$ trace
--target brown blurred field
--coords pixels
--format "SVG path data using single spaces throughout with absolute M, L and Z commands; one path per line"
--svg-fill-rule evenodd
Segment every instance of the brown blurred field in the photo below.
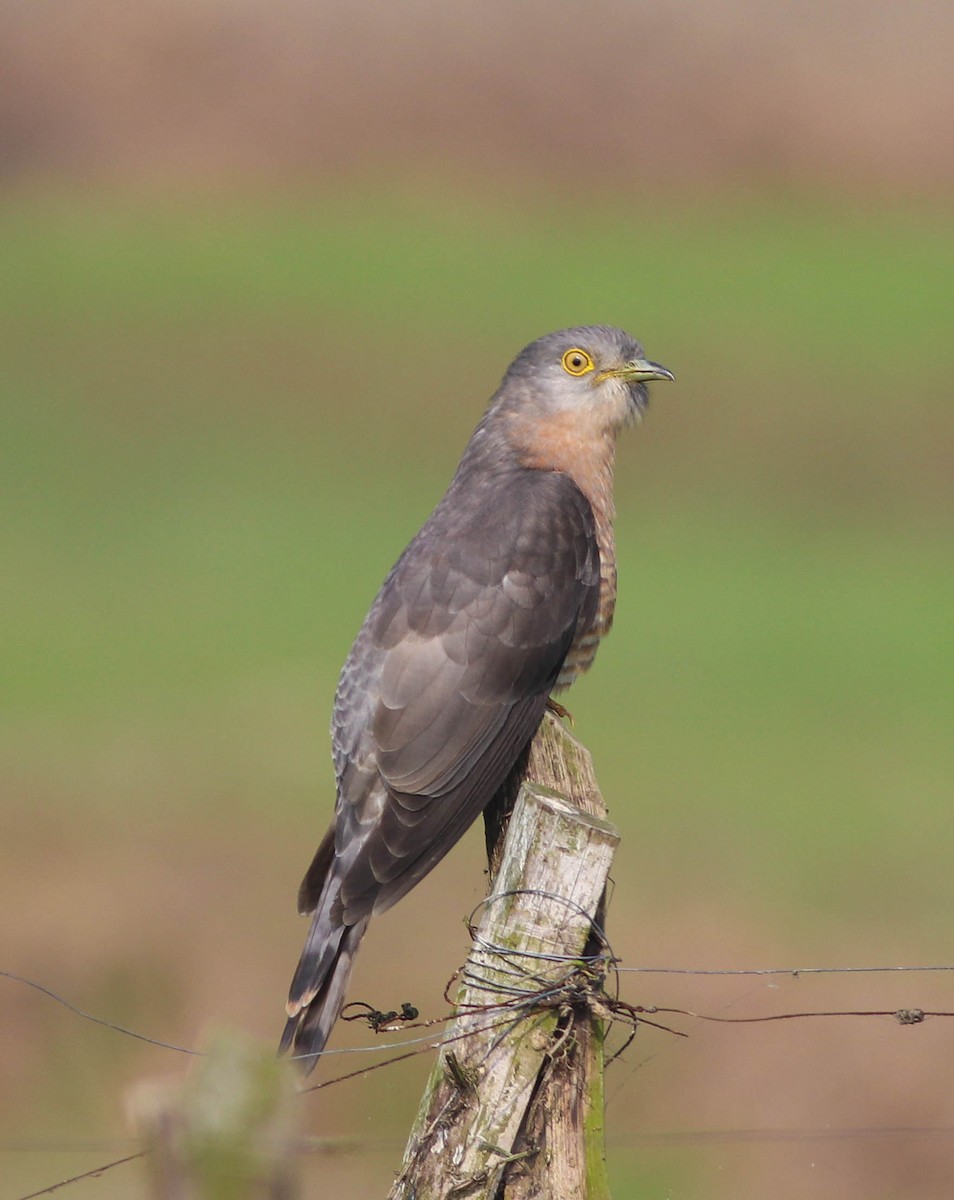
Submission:
M 94 1015 L 186 1047 L 221 1022 L 273 1041 L 304 927 L 294 915 L 295 888 L 334 803 L 326 728 L 338 667 L 382 575 L 433 504 L 510 356 L 536 334 L 582 320 L 627 325 L 678 377 L 621 447 L 618 488 L 621 594 L 616 630 L 569 701 L 623 833 L 609 931 L 626 968 L 950 964 L 954 687 L 954 416 L 951 20 L 947 5 L 652 5 L 390 6 L 120 5 L 9 5 L 0 10 L 0 360 L 3 364 L 0 740 L 2 969 L 35 979 Z M 616 1197 L 936 1198 L 954 1182 L 950 1020 L 902 1028 L 889 1016 L 723 1025 L 672 1017 L 688 1040 L 645 1027 L 607 1079 L 611 1174 Z M 84 1022 L 36 991 L 0 978 L 0 1198 L 17 1197 L 132 1150 L 122 1099 L 137 1079 L 184 1070 L 183 1057 Z M 383 1009 L 411 999 L 429 1017 L 468 946 L 463 921 L 484 893 L 480 833 L 474 830 L 447 863 L 368 935 L 352 991 Z M 303 1098 L 303 1129 L 343 1143 L 303 1162 L 308 1196 L 386 1194 L 430 1061 L 427 1055 Z M 725 1016 L 830 1010 L 954 1009 L 952 972 L 917 975 L 714 977 L 622 974 L 628 1000 Z M 129 1165 L 56 1195 L 143 1197 L 142 1174 Z M 379 1060 L 377 1054 L 327 1056 L 321 1079 Z M 334 1047 L 366 1046 L 371 1035 L 348 1026 Z
M 244 189 L 352 173 L 369 180 L 430 165 L 443 176 L 515 189 L 535 179 L 574 195 L 612 187 L 805 187 L 806 181 L 882 195 L 943 193 L 954 179 L 954 83 L 950 69 L 951 15 L 946 0 L 921 0 L 902 6 L 883 0 L 847 0 L 791 6 L 755 0 L 719 0 L 703 6 L 680 0 L 604 0 L 585 6 L 566 0 L 490 1 L 473 10 L 422 0 L 401 4 L 288 2 L 276 8 L 233 0 L 151 0 L 131 7 L 112 0 L 75 0 L 70 4 L 7 4 L 0 12 L 0 169 L 11 178 L 68 172 L 73 178 L 148 182 L 157 189 L 225 179 Z

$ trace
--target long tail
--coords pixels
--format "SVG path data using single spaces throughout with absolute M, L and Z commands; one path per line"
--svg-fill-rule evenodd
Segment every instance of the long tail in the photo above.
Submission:
M 320 907 L 316 914 L 292 984 L 287 1010 L 289 1014 L 280 1044 L 279 1054 L 293 1048 L 296 1061 L 306 1076 L 313 1070 L 341 1011 L 357 948 L 366 930 L 370 918 L 366 917 L 351 926 L 341 926 L 329 931 L 326 912 Z
M 358 946 L 367 928 L 369 915 L 350 925 L 344 925 L 338 899 L 340 884 L 335 871 L 334 826 L 327 832 L 316 852 L 299 890 L 298 905 L 301 915 L 313 914 L 311 925 L 290 988 L 287 1006 L 288 1019 L 280 1043 L 280 1055 L 293 1047 L 301 1068 L 306 1076 L 313 1070 L 343 1006 L 345 994 Z

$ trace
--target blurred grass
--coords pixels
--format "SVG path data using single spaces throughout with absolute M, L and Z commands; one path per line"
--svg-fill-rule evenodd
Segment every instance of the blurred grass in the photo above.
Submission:
M 638 911 L 649 921 L 687 898 L 748 912 L 772 928 L 799 927 L 808 953 L 836 928 L 876 959 L 886 928 L 909 929 L 912 959 L 944 958 L 953 891 L 949 816 L 954 768 L 954 494 L 951 314 L 954 224 L 938 212 L 859 211 L 821 203 L 517 205 L 513 213 L 467 199 L 411 193 L 191 207 L 104 206 L 88 198 L 7 200 L 1 210 L 0 343 L 4 374 L 0 460 L 4 741 L 0 769 L 21 839 L 12 854 L 39 853 L 47 831 L 89 827 L 95 845 L 119 814 L 128 851 L 132 830 L 168 824 L 177 839 L 212 839 L 238 821 L 267 857 L 277 812 L 307 841 L 320 831 L 333 800 L 325 728 L 339 664 L 386 569 L 433 504 L 510 356 L 541 331 L 585 320 L 629 326 L 678 377 L 674 388 L 657 388 L 648 421 L 621 444 L 618 491 L 621 593 L 616 629 L 570 702 L 626 841 L 614 909 L 623 953 L 639 953 Z M 288 910 L 305 856 L 287 865 Z M 713 943 L 711 965 L 724 965 L 725 946 Z
M 805 850 L 822 815 L 836 848 L 891 823 L 891 798 L 918 796 L 927 811 L 947 797 L 954 764 L 951 522 L 949 327 L 954 248 L 949 225 L 938 216 L 746 205 L 517 212 L 402 198 L 104 211 L 89 201 L 6 206 L 2 213 L 6 265 L 0 279 L 6 373 L 2 476 L 7 571 L 4 712 L 40 760 L 45 735 L 80 754 L 110 722 L 202 720 L 264 676 L 292 679 L 323 718 L 347 643 L 389 563 L 427 512 L 511 353 L 542 329 L 584 319 L 613 320 L 633 327 L 680 378 L 674 390 L 658 389 L 649 423 L 622 446 L 619 529 L 623 586 L 619 624 L 580 695 L 611 790 L 666 796 L 709 819 L 796 823 Z M 799 854 L 795 874 L 811 870 L 811 857 Z
M 551 324 L 555 308 L 584 320 L 619 312 L 642 314 L 643 337 L 672 339 L 699 356 L 721 349 L 720 366 L 738 349 L 777 369 L 825 375 L 833 371 L 869 383 L 925 376 L 943 349 L 954 257 L 949 218 L 941 209 L 860 210 L 816 201 L 738 201 L 718 206 L 660 199 L 577 207 L 539 201 L 507 209 L 460 198 L 408 191 L 376 198 L 372 188 L 338 201 L 232 203 L 224 207 L 105 208 L 89 201 L 7 204 L 1 216 L 6 261 L 0 287 L 5 312 L 49 320 L 189 321 L 300 318 L 309 311 L 389 337 L 425 325 L 432 339 L 472 345 L 476 336 L 513 339 L 515 322 L 532 333 Z

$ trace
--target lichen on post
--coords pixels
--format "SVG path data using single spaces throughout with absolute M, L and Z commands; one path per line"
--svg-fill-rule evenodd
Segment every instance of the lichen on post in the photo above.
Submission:
M 534 741 L 510 821 L 496 812 L 491 819 L 501 831 L 489 857 L 499 865 L 482 908 L 470 956 L 461 972 L 454 1024 L 447 1030 L 407 1148 L 402 1170 L 390 1200 L 436 1200 L 451 1197 L 491 1200 L 570 1197 L 607 1197 L 602 1130 L 602 1025 L 589 1000 L 601 985 L 602 924 L 606 882 L 619 834 L 607 821 L 588 752 L 549 716 Z

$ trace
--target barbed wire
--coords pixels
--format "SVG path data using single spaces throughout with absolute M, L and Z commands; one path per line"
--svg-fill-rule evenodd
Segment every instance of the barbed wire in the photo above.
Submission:
M 617 966 L 618 973 L 663 974 L 701 976 L 794 976 L 820 974 L 844 974 L 910 972 L 954 972 L 954 965 L 885 965 L 879 966 L 794 967 L 779 968 L 689 968 L 636 966 L 632 967 Z
M 954 964 L 762 968 L 703 968 L 623 966 L 616 962 L 613 967 L 614 974 L 662 974 L 692 976 L 791 976 L 834 974 L 913 973 L 954 972 Z M 10 970 L 0 969 L 0 976 L 40 992 L 81 1019 L 142 1042 L 189 1056 L 204 1057 L 205 1051 L 180 1045 L 139 1032 L 121 1024 L 87 1012 L 48 986 Z M 385 1043 L 378 1042 L 362 1046 L 330 1048 L 323 1051 L 322 1057 L 384 1051 L 430 1041 L 428 1036 L 415 1039 L 403 1039 L 399 1042 Z M 405 1024 L 404 1028 L 411 1029 L 451 1021 L 454 1016 L 445 1016 L 422 1023 Z M 390 1024 L 381 1026 L 381 1032 L 394 1032 L 398 1027 Z M 925 1015 L 948 1015 L 934 1012 Z M 701 1018 L 701 1014 L 686 1013 Z M 496 949 L 511 953 L 502 947 Z
M 468 924 L 476 948 L 493 964 L 493 971 L 511 982 L 486 977 L 467 965 L 450 978 L 443 994 L 453 1012 L 416 1022 L 406 1018 L 418 1015 L 412 1005 L 402 1005 L 402 1013 L 383 1013 L 365 1004 L 362 1015 L 377 1033 L 428 1029 L 419 1036 L 358 1046 L 326 1049 L 322 1057 L 400 1051 L 391 1057 L 302 1088 L 300 1094 L 314 1093 L 482 1033 L 500 1029 L 500 1036 L 529 1015 L 545 1008 L 566 1010 L 585 1003 L 598 1017 L 626 1025 L 629 1032 L 621 1049 L 607 1059 L 607 1065 L 618 1059 L 633 1039 L 638 1025 L 647 1025 L 674 1036 L 687 1037 L 688 1033 L 651 1019 L 660 1016 L 728 1024 L 752 1024 L 810 1018 L 863 1017 L 891 1018 L 903 1025 L 922 1024 L 928 1017 L 951 1018 L 954 1011 L 919 1009 L 832 1009 L 749 1016 L 727 1016 L 668 1006 L 630 1004 L 619 997 L 620 977 L 625 974 L 696 976 L 792 977 L 828 975 L 953 972 L 954 964 L 737 968 L 708 968 L 620 965 L 603 931 L 589 918 L 596 951 L 578 957 L 536 951 L 520 951 L 488 941 L 473 924 L 478 913 L 498 897 L 487 897 L 473 909 Z M 0 968 L 0 977 L 42 993 L 82 1020 L 153 1046 L 192 1057 L 206 1057 L 206 1052 L 154 1037 L 88 1012 L 44 984 L 13 971 Z M 143 1157 L 149 1151 L 141 1149 L 18 1198 L 35 1200 Z M 816 1136 L 812 1131 L 703 1131 L 691 1136 L 700 1140 L 786 1140 Z M 461 1005 L 447 994 L 457 979 L 501 999 Z M 953 1136 L 954 1128 L 940 1127 L 924 1130 L 884 1130 L 879 1136 Z M 462 1016 L 481 1018 L 458 1034 L 435 1036 L 437 1030 Z M 818 1136 L 872 1137 L 872 1130 L 818 1131 Z M 298 1152 L 319 1153 L 318 1144 L 304 1139 Z M 534 895 L 574 903 L 551 893 L 534 891 Z M 663 1145 L 670 1134 L 645 1134 Z M 545 965 L 562 968 L 556 975 L 545 973 Z M 613 979 L 615 995 L 608 994 L 605 984 Z M 62 1143 L 61 1149 L 76 1151 L 78 1146 Z M 14 1146 L 0 1144 L 0 1151 L 11 1152 Z M 30 1145 L 22 1142 L 17 1148 L 28 1150 Z M 56 1146 L 45 1142 L 47 1153 Z
M 954 1126 L 826 1127 L 798 1128 L 662 1131 L 607 1135 L 606 1142 L 609 1147 L 638 1146 L 644 1148 L 692 1147 L 741 1143 L 775 1144 L 844 1141 L 954 1140 Z M 334 1153 L 340 1153 L 343 1141 L 355 1152 L 400 1148 L 405 1139 L 381 1138 L 342 1139 L 303 1138 L 295 1141 L 290 1149 L 300 1156 L 329 1153 L 328 1141 L 335 1142 Z M 74 1183 L 101 1176 L 109 1170 L 144 1158 L 149 1151 L 140 1150 L 21 1196 L 17 1200 L 38 1200 Z M 53 1143 L 41 1147 L 46 1154 L 61 1148 Z M 65 1148 L 75 1151 L 74 1145 Z
M 613 974 L 674 974 L 680 976 L 785 976 L 796 978 L 813 974 L 859 974 L 935 972 L 954 971 L 954 964 L 814 967 L 625 967 L 616 962 L 613 967 Z M 154 1037 L 85 1011 L 48 986 L 20 974 L 0 968 L 0 977 L 38 991 L 83 1020 L 159 1048 L 194 1057 L 203 1057 L 205 1052 Z M 407 1038 L 397 1042 L 352 1046 L 340 1046 L 323 1051 L 323 1057 L 334 1055 L 365 1054 L 376 1051 L 397 1050 L 418 1043 L 430 1042 L 430 1037 Z M 418 1028 L 454 1020 L 454 1016 L 442 1016 L 431 1021 L 404 1025 L 403 1028 Z M 382 1025 L 382 1032 L 394 1032 L 398 1026 Z M 928 1013 L 929 1017 L 949 1015 L 945 1013 Z M 685 1012 L 702 1020 L 702 1014 Z M 504 951 L 505 947 L 488 947 Z
M 91 1014 L 81 1009 L 45 985 L 26 977 L 0 968 L 0 976 L 29 987 L 47 996 L 81 1018 L 90 1022 L 127 1036 L 159 1047 L 188 1055 L 201 1055 L 203 1052 L 190 1049 L 139 1033 L 126 1027 Z
M 954 1139 L 954 1124 L 927 1126 L 826 1126 L 817 1126 L 625 1131 L 606 1131 L 605 1142 L 609 1147 L 639 1147 L 700 1146 L 715 1143 L 748 1142 L 780 1143 L 799 1141 L 859 1140 Z M 307 1135 L 293 1139 L 290 1144 L 293 1152 L 302 1157 L 388 1152 L 402 1149 L 406 1143 L 404 1135 L 374 1135 L 325 1137 Z M 0 1153 L 12 1154 L 101 1153 L 117 1153 L 139 1145 L 138 1140 L 132 1137 L 63 1142 L 55 1139 L 5 1143 L 0 1140 Z M 114 1161 L 118 1165 L 145 1155 L 145 1150 Z M 71 1178 L 53 1186 L 75 1181 Z M 103 1168 L 93 1168 L 94 1175 Z M 18 1200 L 33 1200 L 21 1196 Z
M 141 1150 L 135 1153 L 113 1161 L 103 1164 L 84 1172 L 77 1174 L 36 1191 L 20 1196 L 17 1200 L 37 1200 L 37 1198 L 49 1195 L 62 1188 L 86 1179 L 97 1178 L 113 1168 L 141 1159 L 146 1155 L 147 1150 Z

